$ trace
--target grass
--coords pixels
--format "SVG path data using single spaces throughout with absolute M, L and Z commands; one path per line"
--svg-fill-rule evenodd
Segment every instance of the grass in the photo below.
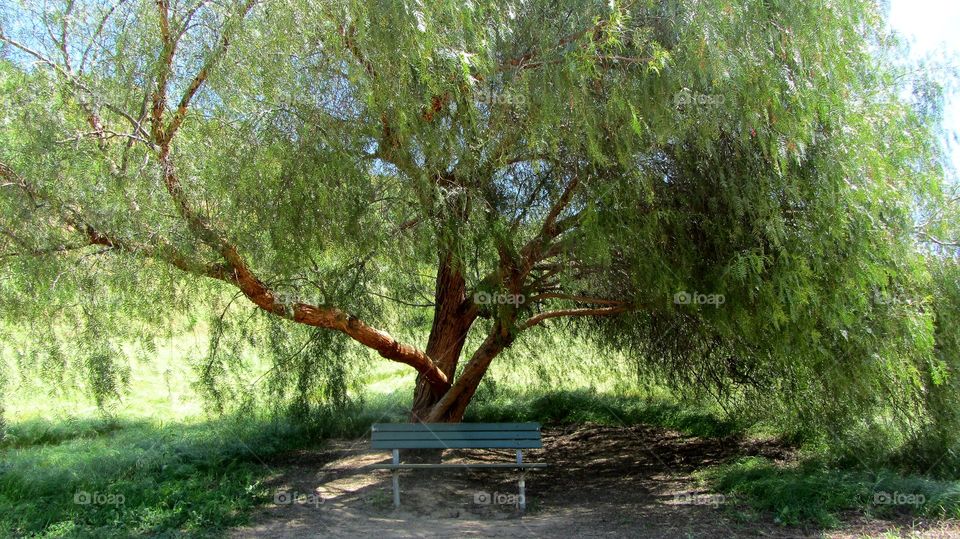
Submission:
M 372 394 L 363 406 L 319 412 L 303 425 L 266 417 L 224 418 L 210 420 L 163 422 L 154 418 L 78 417 L 43 420 L 36 417 L 14 422 L 0 448 L 4 457 L 0 470 L 0 536 L 73 537 L 218 537 L 229 528 L 246 523 L 253 509 L 272 498 L 265 482 L 276 472 L 270 464 L 276 454 L 316 444 L 327 437 L 350 438 L 364 435 L 372 422 L 405 420 L 409 394 L 398 391 L 386 394 Z M 783 525 L 828 527 L 838 524 L 840 515 L 854 510 L 870 516 L 889 516 L 904 513 L 934 517 L 960 518 L 960 487 L 957 483 L 883 472 L 873 473 L 832 468 L 811 460 L 799 465 L 784 465 L 760 458 L 749 458 L 701 471 L 698 476 L 714 490 L 726 494 L 754 513 L 740 513 L 748 519 L 766 511 Z M 738 425 L 718 419 L 711 411 L 687 407 L 661 399 L 641 399 L 628 395 L 610 395 L 586 389 L 545 394 L 501 392 L 483 397 L 468 413 L 469 421 L 538 421 L 548 425 L 590 423 L 611 425 L 656 424 L 698 436 L 723 436 L 738 432 Z M 95 503 L 81 504 L 85 495 Z
M 106 413 L 95 408 L 84 394 L 35 386 L 33 379 L 13 377 L 7 384 L 7 434 L 0 442 L 0 536 L 69 537 L 219 537 L 229 528 L 247 523 L 254 508 L 272 499 L 267 480 L 279 472 L 270 465 L 279 454 L 295 449 L 318 446 L 324 439 L 363 437 L 372 423 L 406 421 L 415 375 L 406 367 L 384 362 L 367 375 L 364 399 L 345 409 L 319 409 L 307 421 L 295 422 L 276 414 L 247 414 L 242 417 L 207 417 L 190 383 L 192 372 L 184 358 L 202 351 L 204 340 L 168 342 L 147 362 L 132 361 L 130 390 Z M 603 358 L 592 358 L 585 347 L 572 347 L 583 366 L 567 368 L 555 359 L 530 366 L 521 362 L 496 364 L 479 390 L 464 420 L 478 422 L 537 421 L 546 425 L 595 424 L 612 426 L 657 425 L 700 437 L 722 437 L 753 432 L 707 406 L 675 401 L 668 393 L 639 392 L 623 386 L 627 373 L 594 368 Z M 831 466 L 823 458 L 789 466 L 758 458 L 750 458 L 700 471 L 699 476 L 713 490 L 729 495 L 750 519 L 769 512 L 784 526 L 835 526 L 843 513 L 854 511 L 873 517 L 905 513 L 934 517 L 960 518 L 960 487 L 956 482 Z M 599 372 L 607 378 L 590 378 Z
M 36 418 L 21 421 L 13 424 L 6 429 L 6 435 L 0 442 L 0 448 L 24 448 L 33 446 L 54 445 L 77 439 L 92 439 L 118 431 L 130 426 L 129 422 L 110 417 L 70 417 L 57 421 L 52 421 Z
M 264 482 L 277 472 L 270 463 L 277 454 L 304 447 L 315 447 L 327 438 L 351 438 L 364 435 L 375 421 L 403 421 L 406 415 L 395 394 L 367 398 L 365 404 L 346 409 L 320 411 L 305 422 L 294 422 L 274 416 L 251 416 L 198 420 L 183 418 L 169 423 L 155 418 L 68 417 L 51 420 L 35 418 L 14 422 L 0 446 L 4 459 L 0 469 L 0 537 L 18 536 L 55 537 L 217 537 L 227 529 L 247 522 L 253 508 L 273 498 Z M 87 496 L 95 503 L 82 503 Z
M 296 438 L 294 429 L 281 423 L 223 420 L 214 422 L 183 423 L 167 425 L 146 421 L 109 422 L 110 429 L 91 430 L 82 425 L 71 432 L 61 425 L 39 426 L 38 422 L 13 427 L 21 433 L 4 453 L 3 469 L 0 473 L 0 536 L 36 535 L 42 537 L 124 537 L 143 534 L 175 537 L 180 535 L 205 536 L 243 522 L 250 509 L 268 498 L 261 482 L 272 471 L 264 459 L 291 446 Z M 53 442 L 50 433 L 57 433 L 58 442 Z M 82 503 L 90 497 L 94 503 Z
M 870 517 L 891 517 L 901 514 L 939 518 L 960 518 L 960 482 L 935 480 L 919 476 L 902 476 L 888 470 L 864 471 L 831 468 L 816 460 L 809 460 L 793 465 L 782 465 L 760 457 L 748 457 L 732 463 L 711 468 L 700 472 L 699 477 L 713 489 L 726 495 L 756 511 L 772 513 L 778 523 L 790 526 L 803 526 L 831 527 L 836 526 L 842 513 L 854 511 Z
M 164 420 L 171 411 L 160 406 L 156 415 L 144 415 L 142 408 L 127 408 L 110 417 L 83 409 L 80 415 L 60 415 L 45 419 L 36 413 L 13 421 L 0 445 L 4 460 L 0 472 L 0 536 L 75 537 L 181 536 L 218 537 L 228 528 L 246 523 L 252 509 L 272 498 L 264 483 L 276 472 L 269 464 L 275 455 L 292 449 L 316 445 L 325 438 L 352 438 L 363 436 L 374 422 L 406 421 L 411 392 L 399 388 L 388 393 L 370 393 L 362 403 L 346 409 L 317 411 L 308 421 L 295 424 L 288 420 L 265 417 L 204 419 L 193 416 Z M 694 411 L 662 401 L 643 401 L 627 396 L 612 396 L 585 389 L 547 394 L 501 392 L 497 399 L 485 398 L 470 410 L 469 421 L 537 421 L 547 424 L 588 422 L 613 425 L 657 423 L 700 435 L 722 435 L 734 428 L 704 411 Z M 81 503 L 86 495 L 97 503 Z

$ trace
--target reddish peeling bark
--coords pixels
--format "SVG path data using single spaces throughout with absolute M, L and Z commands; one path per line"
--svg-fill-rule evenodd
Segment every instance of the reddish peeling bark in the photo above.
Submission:
M 301 303 L 286 305 L 277 301 L 276 295 L 259 280 L 247 267 L 235 252 L 229 256 L 224 255 L 234 269 L 231 281 L 254 303 L 261 309 L 303 324 L 340 331 L 360 343 L 378 352 L 382 357 L 406 364 L 416 369 L 433 392 L 441 394 L 450 387 L 449 378 L 434 362 L 429 355 L 412 346 L 401 343 L 387 333 L 370 326 L 359 319 L 336 308 L 315 306 Z
M 426 422 L 460 422 L 483 377 L 486 373 L 493 359 L 513 342 L 514 338 L 507 327 L 498 321 L 489 335 L 475 352 L 461 374 L 456 381 L 437 403 L 432 408 L 426 418 Z
M 426 353 L 450 381 L 453 377 L 469 331 L 477 316 L 476 309 L 471 300 L 466 297 L 466 282 L 459 268 L 455 267 L 451 256 L 447 255 L 441 259 L 436 280 L 434 317 L 427 346 Z M 415 388 L 411 419 L 415 421 L 424 419 L 434 404 L 443 396 L 424 374 L 419 374 Z
M 433 392 L 442 393 L 450 387 L 449 378 L 435 363 L 429 355 L 412 346 L 401 343 L 387 333 L 367 325 L 362 321 L 335 308 L 321 308 L 297 303 L 293 308 L 293 320 L 305 324 L 340 331 L 362 344 L 377 351 L 382 357 L 406 364 L 417 370 Z

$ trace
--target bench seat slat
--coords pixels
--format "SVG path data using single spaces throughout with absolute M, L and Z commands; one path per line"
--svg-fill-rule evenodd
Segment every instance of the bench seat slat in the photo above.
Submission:
M 391 464 L 379 464 L 367 466 L 370 469 L 382 469 L 386 470 L 403 469 L 453 469 L 476 468 L 495 468 L 508 469 L 531 468 L 545 468 L 549 465 L 545 463 L 524 463 L 520 465 L 512 463 L 444 463 L 432 464 L 418 463 L 402 464 L 397 465 Z
M 542 448 L 542 440 L 439 440 L 435 439 L 405 440 L 372 440 L 371 449 L 438 449 L 495 448 L 528 449 Z
M 541 439 L 540 433 L 536 431 L 438 431 L 434 432 L 373 432 L 372 440 L 380 441 L 393 440 L 506 440 L 512 439 L 523 440 L 536 440 Z
M 431 431 L 435 432 L 448 431 L 540 431 L 541 424 L 534 422 L 525 423 L 379 423 L 372 426 L 372 432 L 414 432 Z

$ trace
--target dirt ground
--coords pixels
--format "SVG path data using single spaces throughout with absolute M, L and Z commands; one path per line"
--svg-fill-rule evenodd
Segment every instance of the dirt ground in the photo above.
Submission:
M 702 439 L 648 426 L 620 427 L 578 426 L 543 429 L 544 449 L 524 452 L 526 462 L 548 462 L 549 468 L 528 473 L 526 483 L 527 512 L 521 517 L 516 509 L 517 477 L 513 470 L 414 470 L 400 473 L 401 509 L 393 509 L 390 472 L 365 470 L 364 466 L 389 460 L 387 452 L 369 450 L 369 440 L 333 441 L 324 449 L 287 454 L 268 463 L 276 472 L 269 486 L 276 493 L 274 502 L 255 516 L 253 525 L 231 531 L 232 539 L 260 538 L 357 537 L 371 538 L 450 537 L 640 537 L 676 539 L 730 537 L 827 537 L 831 538 L 898 537 L 960 538 L 960 523 L 868 520 L 852 514 L 841 529 L 826 530 L 784 528 L 767 516 L 751 519 L 736 518 L 723 497 L 700 489 L 690 474 L 698 469 L 742 456 L 759 455 L 782 461 L 795 458 L 789 450 L 770 442 Z M 510 461 L 516 457 L 509 451 L 483 450 L 447 450 L 443 462 Z

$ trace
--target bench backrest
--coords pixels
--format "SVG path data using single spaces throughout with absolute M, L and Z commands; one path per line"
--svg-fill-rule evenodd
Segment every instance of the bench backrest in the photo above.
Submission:
M 462 423 L 458 424 L 442 423 L 380 423 L 372 425 L 372 449 L 417 449 L 502 448 L 521 449 L 542 448 L 542 443 L 539 423 Z

